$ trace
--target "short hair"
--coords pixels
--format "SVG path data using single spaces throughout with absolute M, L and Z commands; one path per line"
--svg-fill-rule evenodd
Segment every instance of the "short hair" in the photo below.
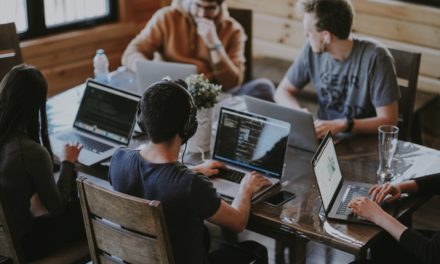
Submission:
M 330 32 L 340 39 L 347 39 L 349 36 L 352 28 L 354 13 L 353 7 L 348 0 L 303 0 L 300 4 L 300 11 L 307 13 L 312 13 L 316 15 L 317 21 L 315 25 L 319 32 L 325 30 Z
M 144 93 L 141 100 L 140 107 L 142 118 L 141 122 L 143 123 L 149 138 L 154 143 L 160 143 L 169 142 L 182 130 L 188 119 L 190 114 L 191 104 L 189 100 L 189 94 L 182 89 L 180 89 L 171 83 L 167 83 L 165 80 L 161 82 L 158 82 L 149 87 Z M 180 80 L 175 82 L 187 90 L 187 85 L 184 81 Z
M 220 5 L 225 1 L 223 0 L 203 0 L 201 1 L 210 2 L 215 2 L 219 5 Z

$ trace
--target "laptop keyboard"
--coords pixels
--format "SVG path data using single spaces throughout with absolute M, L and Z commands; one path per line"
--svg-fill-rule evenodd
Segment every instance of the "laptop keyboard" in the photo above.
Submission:
M 81 135 L 76 133 L 66 133 L 68 134 L 63 134 L 58 137 L 58 139 L 59 139 L 66 142 L 78 142 L 82 144 L 84 149 L 86 149 L 93 152 L 98 153 L 104 152 L 114 147 L 111 146 L 106 144 L 105 144 L 87 137 Z
M 237 171 L 229 169 L 225 170 L 226 169 L 220 169 L 219 172 L 218 177 L 228 180 L 233 182 L 240 183 L 243 178 L 245 175 L 244 173 Z
M 351 186 L 351 185 L 347 188 L 349 192 L 345 194 L 343 199 L 338 208 L 336 213 L 340 215 L 350 215 L 352 212 L 350 208 L 348 208 L 348 205 L 353 198 L 361 196 L 362 197 L 369 197 L 368 192 L 368 188 L 364 187 L 356 186 Z

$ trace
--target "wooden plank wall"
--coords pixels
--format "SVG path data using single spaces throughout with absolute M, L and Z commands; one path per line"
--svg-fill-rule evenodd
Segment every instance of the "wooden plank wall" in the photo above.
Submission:
M 392 47 L 422 53 L 419 81 L 419 89 L 440 94 L 440 9 L 400 2 L 393 0 L 352 0 L 356 14 L 353 30 L 358 37 L 372 37 Z M 270 2 L 258 0 L 227 0 L 230 7 L 253 9 L 254 13 L 253 37 L 254 49 L 254 56 L 267 56 L 287 60 L 291 60 L 298 54 L 305 42 L 301 20 L 295 13 L 296 0 L 271 0 Z
M 40 69 L 48 80 L 49 86 L 49 95 L 53 95 L 83 82 L 87 78 L 93 76 L 93 68 L 92 61 L 95 53 L 98 48 L 103 48 L 108 56 L 110 64 L 110 70 L 115 70 L 120 64 L 121 56 L 128 43 L 139 31 L 157 9 L 169 3 L 169 0 L 119 0 L 119 21 L 110 24 L 102 25 L 87 29 L 79 30 L 20 42 L 24 62 L 30 64 L 34 65 Z

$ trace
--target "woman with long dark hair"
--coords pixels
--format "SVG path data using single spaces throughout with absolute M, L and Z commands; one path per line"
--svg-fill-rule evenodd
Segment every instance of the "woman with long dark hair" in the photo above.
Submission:
M 28 261 L 43 257 L 64 244 L 85 238 L 85 234 L 75 184 L 76 173 L 74 166 L 82 146 L 75 144 L 65 145 L 64 156 L 59 158 L 61 162 L 59 180 L 55 182 L 53 166 L 53 155 L 49 140 L 47 127 L 46 104 L 48 86 L 46 80 L 40 71 L 32 66 L 20 65 L 13 68 L 3 79 L 0 84 L 0 191 L 2 195 L 2 205 L 10 209 L 11 217 L 17 233 Z

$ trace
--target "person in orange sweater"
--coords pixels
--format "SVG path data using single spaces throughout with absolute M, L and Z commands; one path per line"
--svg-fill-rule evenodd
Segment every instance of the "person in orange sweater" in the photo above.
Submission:
M 230 17 L 224 0 L 173 0 L 172 4 L 157 11 L 149 21 L 145 27 L 129 44 L 122 57 L 122 64 L 128 67 L 131 71 L 136 72 L 136 60 L 152 60 L 155 52 L 159 53 L 164 61 L 195 64 L 199 73 L 203 73 L 208 79 L 222 85 L 223 91 L 235 95 L 245 94 L 267 100 L 273 101 L 274 87 L 273 83 L 266 79 L 256 79 L 243 85 L 244 67 L 245 60 L 244 51 L 246 36 L 240 24 Z

